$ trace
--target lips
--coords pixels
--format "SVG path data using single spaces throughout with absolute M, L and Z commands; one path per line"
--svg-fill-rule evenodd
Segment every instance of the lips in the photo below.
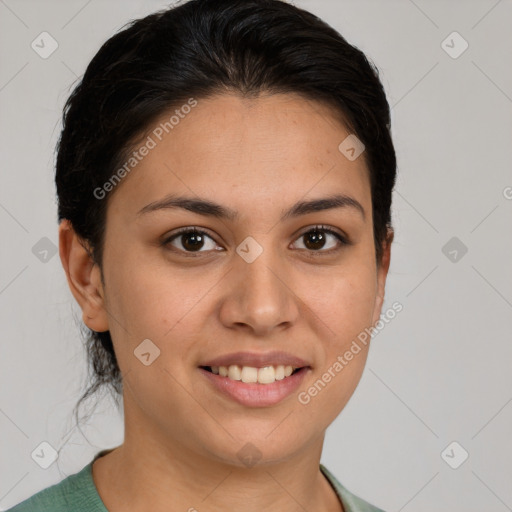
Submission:
M 205 370 L 201 366 L 198 370 L 201 379 L 210 384 L 212 389 L 218 392 L 220 396 L 228 398 L 244 406 L 254 408 L 275 406 L 291 396 L 300 387 L 311 370 L 310 368 L 304 367 L 287 377 L 274 382 L 262 384 L 258 382 L 247 383 L 242 381 L 220 376 Z
M 249 352 L 238 352 L 227 354 L 205 361 L 198 366 L 203 367 L 214 367 L 224 366 L 228 367 L 232 365 L 245 366 L 260 368 L 268 366 L 291 366 L 295 368 L 310 367 L 310 363 L 307 361 L 292 354 L 282 351 L 270 351 L 265 353 Z

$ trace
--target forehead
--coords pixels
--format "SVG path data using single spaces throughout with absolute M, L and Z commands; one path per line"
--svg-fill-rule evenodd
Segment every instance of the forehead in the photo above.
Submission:
M 339 114 L 325 104 L 309 100 L 294 94 L 278 94 L 249 99 L 235 94 L 224 94 L 201 99 L 191 108 L 176 107 L 162 114 L 149 128 L 134 148 L 151 147 L 122 181 L 112 199 L 116 201 L 117 194 L 123 198 L 124 207 L 131 211 L 170 192 L 185 192 L 189 195 L 214 196 L 218 202 L 255 201 L 262 205 L 278 200 L 291 202 L 308 194 L 332 192 L 335 187 L 339 192 L 355 194 L 362 203 L 370 193 L 368 172 L 363 155 L 352 162 L 337 148 L 351 133 L 340 121 Z

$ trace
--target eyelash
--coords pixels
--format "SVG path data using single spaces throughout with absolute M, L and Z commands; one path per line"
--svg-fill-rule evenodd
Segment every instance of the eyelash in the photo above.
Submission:
M 346 246 L 351 244 L 344 236 L 324 225 L 317 225 L 298 235 L 297 240 L 310 233 L 318 231 L 332 235 L 337 239 L 340 245 L 338 247 L 327 250 L 317 250 L 299 249 L 307 252 L 308 256 L 315 257 L 318 255 L 331 255 Z M 205 235 L 215 241 L 209 233 L 201 229 L 194 227 L 185 227 L 179 229 L 170 236 L 164 239 L 161 244 L 163 246 L 168 246 L 173 241 L 181 235 L 186 234 L 194 234 Z M 203 253 L 209 251 L 184 251 L 171 246 L 170 250 L 184 254 L 188 257 L 196 257 Z

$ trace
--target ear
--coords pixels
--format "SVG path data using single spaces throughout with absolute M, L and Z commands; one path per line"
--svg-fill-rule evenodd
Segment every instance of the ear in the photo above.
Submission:
M 380 318 L 382 307 L 384 301 L 386 280 L 390 264 L 391 254 L 391 245 L 394 238 L 394 232 L 392 228 L 388 228 L 386 239 L 383 243 L 383 253 L 381 262 L 377 269 L 377 289 L 375 302 L 372 321 L 373 326 Z
M 109 331 L 108 319 L 100 270 L 93 260 L 81 239 L 77 235 L 68 219 L 63 219 L 59 226 L 59 254 L 67 279 L 70 290 L 82 309 L 82 320 L 91 329 L 98 332 Z

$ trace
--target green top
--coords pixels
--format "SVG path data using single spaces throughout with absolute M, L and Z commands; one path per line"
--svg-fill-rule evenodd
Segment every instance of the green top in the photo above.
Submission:
M 70 475 L 59 483 L 43 489 L 5 512 L 108 512 L 97 491 L 92 475 L 92 463 L 100 456 L 104 454 L 109 450 L 104 450 L 95 456 L 93 460 L 77 473 Z M 349 492 L 321 463 L 320 469 L 336 492 L 346 512 L 384 512 Z

